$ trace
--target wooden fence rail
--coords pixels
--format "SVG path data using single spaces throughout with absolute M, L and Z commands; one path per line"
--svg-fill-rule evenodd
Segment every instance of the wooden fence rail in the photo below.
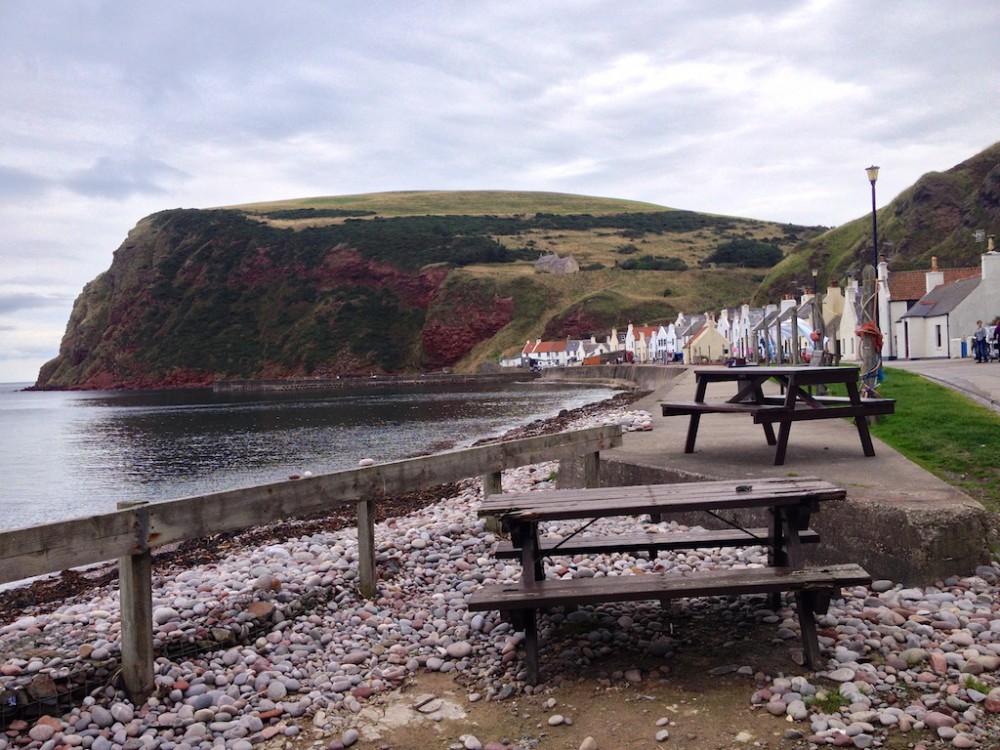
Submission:
M 306 478 L 155 503 L 123 503 L 113 512 L 0 532 L 0 584 L 118 558 L 122 629 L 122 671 L 126 692 L 135 700 L 145 700 L 154 688 L 151 606 L 151 550 L 173 543 L 329 511 L 354 502 L 358 512 L 359 590 L 368 598 L 376 593 L 374 518 L 377 499 L 481 475 L 485 493 L 499 492 L 501 471 L 545 461 L 584 457 L 586 485 L 598 484 L 599 452 L 622 444 L 621 428 L 613 425 L 502 442 Z

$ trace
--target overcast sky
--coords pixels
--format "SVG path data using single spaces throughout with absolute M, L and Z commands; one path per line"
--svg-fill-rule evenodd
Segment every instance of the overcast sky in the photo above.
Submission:
M 165 208 L 215 206 L 265 200 L 409 189 L 499 189 L 556 191 L 648 201 L 670 207 L 805 224 L 836 225 L 869 213 L 871 196 L 864 168 L 879 163 L 878 203 L 881 207 L 927 171 L 946 170 L 1000 139 L 1000 4 L 995 0 L 854 2 L 849 0 L 744 2 L 601 0 L 322 2 L 276 0 L 67 1 L 1 0 L 0 22 L 0 381 L 34 381 L 42 363 L 55 355 L 73 304 L 83 285 L 108 268 L 114 251 L 141 217 Z

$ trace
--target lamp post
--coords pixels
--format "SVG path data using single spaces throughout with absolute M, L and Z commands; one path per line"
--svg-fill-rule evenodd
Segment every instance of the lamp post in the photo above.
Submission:
M 863 269 L 863 294 L 866 302 L 862 311 L 862 329 L 878 328 L 878 262 L 876 196 L 875 185 L 880 167 L 872 165 L 865 170 L 871 185 L 872 201 L 873 262 L 872 269 L 873 273 L 869 277 L 867 269 Z M 861 375 L 863 396 L 867 398 L 877 396 L 875 391 L 880 354 L 873 339 L 871 330 L 862 339 L 862 354 L 863 370 Z
M 812 288 L 813 296 L 812 304 L 813 314 L 813 331 L 812 338 L 814 351 L 819 350 L 823 348 L 822 337 L 823 317 L 819 306 L 818 287 L 817 289 L 818 277 L 818 269 L 813 267 L 811 271 L 813 284 Z
M 874 290 L 871 319 L 878 326 L 878 293 L 879 289 L 878 270 L 879 260 L 877 234 L 876 191 L 875 187 L 880 167 L 873 165 L 865 169 L 871 186 L 872 204 L 873 260 L 872 266 L 875 271 Z
M 872 165 L 866 169 L 868 178 L 871 185 L 872 205 L 873 248 L 873 266 L 877 271 L 878 263 L 877 232 L 876 197 L 876 189 L 875 187 L 880 167 Z

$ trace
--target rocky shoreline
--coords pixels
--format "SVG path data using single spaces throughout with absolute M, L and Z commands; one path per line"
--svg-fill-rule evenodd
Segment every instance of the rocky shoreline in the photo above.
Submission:
M 0 749 L 78 747 L 108 750 L 281 747 L 407 747 L 385 744 L 367 712 L 417 675 L 431 673 L 452 677 L 470 704 L 544 694 L 588 674 L 599 674 L 611 684 L 638 685 L 663 680 L 676 660 L 684 660 L 686 644 L 672 634 L 658 604 L 629 603 L 547 614 L 540 621 L 545 686 L 526 686 L 518 646 L 521 637 L 494 613 L 470 613 L 465 597 L 482 582 L 517 579 L 519 566 L 492 557 L 496 538 L 475 515 L 482 493 L 472 481 L 400 498 L 378 525 L 380 592 L 374 601 L 361 599 L 356 591 L 357 545 L 351 518 L 308 519 L 227 540 L 207 540 L 159 555 L 154 571 L 154 632 L 157 651 L 155 696 L 139 707 L 126 700 L 117 682 L 118 601 L 110 570 L 62 575 L 59 583 L 40 584 L 3 594 L 4 625 L 0 629 L 0 686 L 4 690 L 6 734 L 0 735 Z M 979 568 L 976 576 L 950 579 L 920 590 L 885 580 L 844 591 L 819 622 L 821 644 L 830 660 L 825 671 L 793 675 L 769 674 L 753 662 L 719 666 L 746 677 L 745 704 L 783 719 L 785 747 L 880 747 L 895 736 L 912 737 L 909 747 L 995 748 L 1000 745 L 1000 564 Z M 554 558 L 549 575 L 598 576 L 767 564 L 763 547 L 735 550 L 699 550 L 656 557 Z M 676 614 L 765 627 L 792 651 L 798 635 L 793 609 L 765 610 L 757 599 L 682 601 Z M 642 394 L 622 394 L 614 400 L 525 426 L 510 438 L 613 421 L 641 430 L 649 415 L 629 407 Z M 553 711 L 535 737 L 477 737 L 473 726 L 452 745 L 466 750 L 562 747 L 551 735 L 567 718 Z M 557 464 L 543 464 L 505 472 L 504 489 L 550 488 Z M 607 658 L 621 653 L 632 655 L 637 666 L 604 671 Z M 650 721 L 650 742 L 669 742 L 671 726 Z M 433 695 L 413 710 L 432 717 L 446 709 Z M 591 736 L 578 746 L 608 749 L 611 737 Z M 57 705 L 60 690 L 75 697 L 66 709 Z M 600 530 L 614 532 L 619 520 L 604 519 Z

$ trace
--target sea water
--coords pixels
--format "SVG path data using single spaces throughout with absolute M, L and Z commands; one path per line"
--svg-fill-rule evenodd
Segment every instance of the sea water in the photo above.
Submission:
M 383 462 L 464 446 L 531 421 L 613 396 L 611 389 L 534 383 L 522 384 L 457 385 L 440 387 L 274 393 L 215 393 L 209 389 L 132 392 L 27 392 L 27 384 L 0 384 L 0 530 L 113 511 L 122 500 L 160 501 L 285 480 L 292 474 L 318 474 L 354 468 L 363 457 Z

